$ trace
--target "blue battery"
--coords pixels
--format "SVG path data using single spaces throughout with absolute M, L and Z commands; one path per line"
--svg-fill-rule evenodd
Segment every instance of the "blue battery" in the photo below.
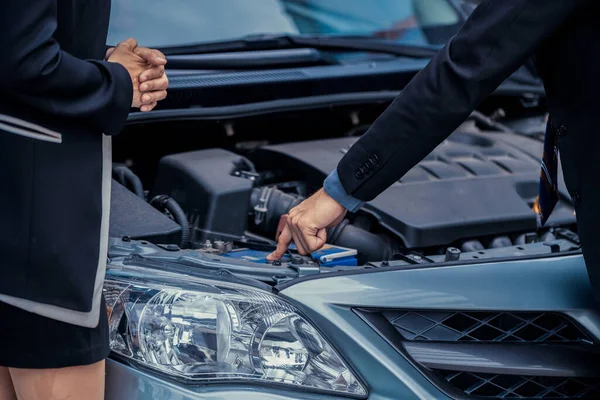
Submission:
M 269 263 L 267 256 L 272 253 L 268 251 L 263 251 L 248 249 L 240 249 L 231 251 L 222 255 L 224 257 L 243 260 L 256 263 Z M 289 255 L 285 255 L 281 260 L 281 262 L 286 262 L 290 261 Z

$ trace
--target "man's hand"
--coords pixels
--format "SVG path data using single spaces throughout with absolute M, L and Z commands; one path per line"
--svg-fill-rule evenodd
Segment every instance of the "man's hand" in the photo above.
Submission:
M 133 39 L 129 39 L 120 43 L 114 48 L 109 49 L 106 54 L 106 59 L 111 62 L 116 62 L 122 64 L 129 72 L 133 82 L 134 90 L 133 102 L 132 107 L 139 108 L 144 112 L 150 111 L 156 106 L 158 101 L 163 100 L 167 96 L 168 79 L 165 73 L 164 66 L 167 62 L 165 56 L 160 51 L 139 47 L 137 41 Z
M 321 248 L 326 242 L 326 229 L 341 223 L 348 211 L 332 198 L 322 189 L 295 207 L 289 212 L 286 225 L 280 235 L 278 241 L 277 249 L 266 258 L 271 261 L 281 259 L 287 250 L 292 240 L 293 240 L 299 253 L 303 255 L 309 254 Z

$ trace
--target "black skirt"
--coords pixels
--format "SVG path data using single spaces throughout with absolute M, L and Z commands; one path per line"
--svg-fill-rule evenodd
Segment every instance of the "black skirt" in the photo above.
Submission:
M 59 368 L 93 364 L 106 358 L 110 352 L 109 343 L 108 321 L 105 303 L 103 298 L 98 327 L 91 329 L 73 325 L 43 317 L 0 302 L 0 366 L 6 367 L 36 369 Z

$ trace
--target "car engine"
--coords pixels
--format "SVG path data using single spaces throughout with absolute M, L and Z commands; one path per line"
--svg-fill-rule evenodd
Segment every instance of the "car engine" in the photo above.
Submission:
M 400 180 L 337 226 L 328 231 L 328 242 L 335 251 L 336 257 L 301 257 L 293 253 L 283 262 L 288 266 L 311 268 L 312 263 L 338 268 L 394 261 L 410 263 L 434 262 L 507 256 L 529 251 L 547 253 L 578 247 L 578 239 L 572 229 L 576 221 L 565 185 L 561 181 L 561 200 L 545 228 L 540 228 L 538 217 L 532 210 L 539 183 L 539 156 L 542 152 L 542 142 L 507 131 L 483 132 L 465 125 L 451 136 Z M 358 138 L 351 137 L 261 146 L 243 154 L 217 148 L 170 154 L 160 159 L 153 185 L 144 192 L 138 179 L 126 166 L 116 165 L 114 177 L 120 184 L 113 185 L 113 213 L 111 229 L 117 248 L 127 247 L 126 240 L 144 240 L 163 247 L 144 250 L 136 246 L 140 254 L 168 252 L 183 248 L 245 262 L 266 263 L 265 257 L 272 249 L 280 217 L 321 186 L 324 179 Z M 124 186 L 130 187 L 129 193 L 124 193 Z M 521 246 L 536 243 L 526 249 Z

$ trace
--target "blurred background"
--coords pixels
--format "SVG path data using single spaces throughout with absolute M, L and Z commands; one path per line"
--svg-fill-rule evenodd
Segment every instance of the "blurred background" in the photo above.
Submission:
M 408 43 L 442 45 L 457 32 L 462 22 L 459 10 L 469 12 L 477 1 L 433 0 L 215 0 L 174 0 L 167 3 L 161 0 L 122 0 L 113 2 L 109 43 L 113 44 L 134 35 L 144 46 L 161 47 L 231 39 L 258 34 L 352 35 L 376 37 Z

